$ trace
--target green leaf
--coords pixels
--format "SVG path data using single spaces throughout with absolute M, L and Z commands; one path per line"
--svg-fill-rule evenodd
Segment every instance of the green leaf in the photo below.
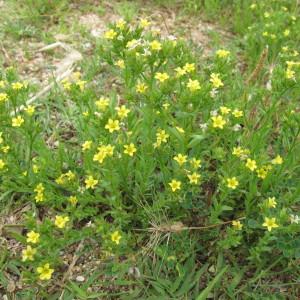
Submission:
M 193 134 L 192 139 L 188 145 L 188 148 L 192 148 L 196 146 L 201 143 L 201 141 L 205 139 L 205 136 L 203 135 L 194 135 Z
M 216 276 L 208 285 L 198 296 L 196 299 L 197 300 L 203 300 L 207 299 L 208 296 L 211 291 L 212 291 L 216 284 L 218 284 L 220 280 L 221 280 L 223 275 L 224 275 L 228 268 L 228 266 L 225 266 Z
M 75 292 L 76 296 L 77 296 L 82 299 L 87 299 L 88 296 L 86 292 L 73 282 L 70 281 L 70 285 L 71 285 L 70 289 L 74 292 Z

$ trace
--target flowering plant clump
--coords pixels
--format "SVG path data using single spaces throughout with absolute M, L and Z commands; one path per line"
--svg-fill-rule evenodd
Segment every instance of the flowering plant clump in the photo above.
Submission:
M 266 267 L 274 262 L 274 256 L 282 257 L 282 267 L 299 258 L 299 249 L 290 242 L 299 238 L 299 143 L 300 121 L 298 104 L 292 100 L 300 91 L 300 56 L 290 57 L 296 49 L 280 50 L 268 79 L 269 85 L 258 74 L 247 81 L 239 68 L 234 50 L 218 48 L 205 61 L 190 49 L 184 40 L 170 36 L 164 37 L 151 27 L 151 20 L 139 19 L 129 23 L 122 19 L 109 26 L 97 46 L 96 56 L 99 67 L 107 76 L 117 78 L 116 84 L 105 88 L 106 82 L 93 82 L 88 72 L 76 72 L 69 78 L 61 81 L 45 106 L 40 103 L 26 104 L 32 87 L 26 82 L 20 80 L 12 67 L 2 71 L 0 79 L 0 186 L 1 192 L 13 196 L 15 201 L 28 204 L 31 208 L 24 213 L 24 231 L 14 236 L 22 245 L 17 266 L 24 281 L 45 286 L 55 279 L 64 281 L 64 266 L 70 265 L 62 256 L 80 242 L 84 249 L 96 245 L 98 257 L 104 262 L 114 261 L 108 274 L 122 277 L 126 267 L 136 264 L 144 253 L 153 252 L 170 266 L 175 277 L 180 276 L 184 264 L 191 256 L 195 263 L 227 264 L 233 267 L 249 265 L 249 269 Z M 270 59 L 281 49 L 289 44 L 289 32 L 294 30 L 296 20 L 291 18 L 282 34 L 271 37 L 276 28 L 272 22 L 259 38 L 277 42 L 269 48 Z M 260 32 L 251 28 L 245 43 L 249 43 Z M 266 19 L 277 17 L 272 12 Z

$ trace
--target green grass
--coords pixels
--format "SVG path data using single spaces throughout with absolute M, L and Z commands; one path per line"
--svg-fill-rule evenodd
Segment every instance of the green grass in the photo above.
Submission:
M 299 299 L 299 203 L 300 195 L 299 149 L 300 119 L 299 115 L 300 69 L 299 46 L 300 42 L 299 9 L 295 1 L 242 1 L 155 1 L 147 3 L 140 1 L 117 1 L 110 5 L 97 6 L 89 2 L 81 6 L 81 1 L 11 1 L 3 8 L 12 14 L 1 14 L 0 32 L 5 51 L 0 76 L 0 225 L 0 294 L 17 299 Z M 84 57 L 71 77 L 54 85 L 50 92 L 41 97 L 30 107 L 25 103 L 38 88 L 17 73 L 25 66 L 8 67 L 5 55 L 13 57 L 9 44 L 23 47 L 30 60 L 32 53 L 28 49 L 30 41 L 52 43 L 59 32 L 68 35 L 67 42 L 82 52 Z M 177 12 L 175 33 L 181 33 L 185 24 L 179 20 L 187 20 L 192 28 L 199 19 L 212 22 L 208 54 L 204 57 L 198 46 L 182 37 L 176 40 L 158 35 L 149 28 L 142 29 L 140 18 L 158 11 L 164 13 L 166 7 Z M 91 13 L 104 17 L 110 13 L 122 16 L 127 22 L 109 24 L 104 37 L 94 38 L 82 25 L 75 25 L 69 20 Z M 224 38 L 218 27 L 231 32 L 230 38 Z M 54 273 L 41 272 L 47 263 Z M 268 220 L 276 224 L 267 230 Z M 24 104 L 27 110 L 18 111 L 19 106 Z M 30 238 L 30 231 L 40 235 Z M 83 46 L 90 43 L 88 50 Z

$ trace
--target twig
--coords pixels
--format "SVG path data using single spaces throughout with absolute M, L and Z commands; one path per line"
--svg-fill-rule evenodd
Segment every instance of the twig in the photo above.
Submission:
M 134 231 L 138 231 L 157 232 L 171 232 L 175 233 L 176 232 L 180 232 L 186 230 L 202 230 L 216 227 L 232 223 L 234 221 L 245 219 L 245 217 L 241 217 L 234 220 L 226 221 L 221 223 L 209 225 L 208 226 L 190 227 L 182 226 L 184 225 L 180 222 L 175 223 L 170 225 L 163 225 L 159 226 L 153 225 L 155 226 L 145 229 L 133 229 Z
M 167 24 L 164 16 L 161 12 L 160 14 L 161 16 L 165 27 L 168 34 L 169 36 L 170 34 L 170 32 Z
M 73 270 L 74 266 L 75 266 L 77 261 L 79 257 L 79 256 L 77 253 L 83 248 L 83 244 L 84 240 L 82 240 L 78 245 L 74 253 L 74 255 L 71 263 L 69 266 L 67 271 L 65 272 L 63 277 L 62 280 L 56 283 L 49 289 L 49 292 L 53 292 L 53 291 L 57 285 L 58 285 L 63 288 L 64 286 L 65 281 L 68 279 Z M 62 293 L 59 299 L 62 299 L 63 293 L 62 291 Z
M 51 90 L 51 89 L 55 84 L 55 83 L 59 82 L 65 78 L 69 77 L 73 71 L 75 67 L 75 63 L 76 63 L 82 59 L 82 57 L 81 53 L 64 43 L 60 42 L 56 42 L 56 43 L 51 44 L 44 47 L 39 50 L 40 52 L 45 51 L 46 51 L 59 47 L 63 48 L 68 53 L 64 59 L 63 58 L 56 70 L 56 76 L 53 82 L 50 83 L 46 86 L 39 92 L 28 100 L 25 105 L 29 105 L 36 101 L 39 98 Z M 15 112 L 11 112 L 11 116 L 14 116 L 16 112 L 18 112 L 23 111 L 25 107 L 26 106 L 22 105 L 17 108 Z
M 66 273 L 64 275 L 62 281 L 63 284 L 68 278 L 72 272 L 75 265 L 79 257 L 78 253 L 83 247 L 83 241 L 85 240 L 82 240 L 77 247 L 74 254 L 71 264 L 70 264 L 68 269 Z
M 5 47 L 1 45 L 1 49 L 4 54 L 5 57 L 7 61 L 10 61 L 11 60 L 5 48 L 3 48 Z
M 25 225 L 21 224 L 5 224 L 1 226 L 3 227 L 2 228 L 17 227 L 25 227 Z

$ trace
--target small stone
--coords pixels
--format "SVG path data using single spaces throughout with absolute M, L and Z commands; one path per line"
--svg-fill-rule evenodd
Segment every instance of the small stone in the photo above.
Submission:
M 215 266 L 213 265 L 211 265 L 208 270 L 209 272 L 214 273 L 216 272 Z
M 82 276 L 80 275 L 76 277 L 76 281 L 79 282 L 84 282 L 85 280 L 86 279 Z

